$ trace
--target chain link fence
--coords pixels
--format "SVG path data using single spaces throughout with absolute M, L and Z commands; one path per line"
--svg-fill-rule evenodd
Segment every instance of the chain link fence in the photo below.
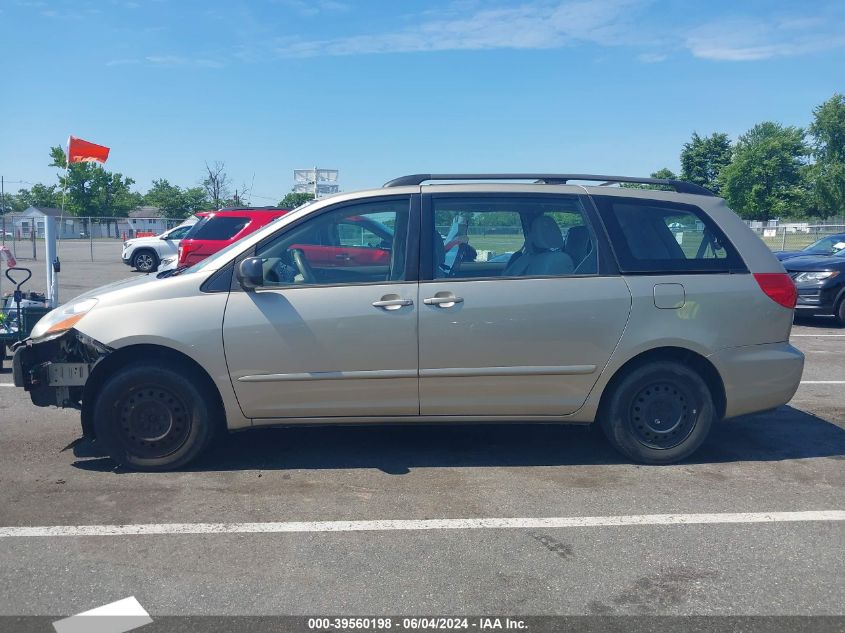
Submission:
M 56 219 L 57 253 L 60 260 L 69 262 L 84 261 L 92 262 L 119 259 L 124 241 L 132 238 L 156 236 L 183 223 L 184 219 L 150 218 L 98 218 L 65 216 Z M 0 218 L 0 231 L 3 245 L 7 246 L 16 259 L 23 261 L 36 261 L 43 260 L 45 247 L 44 242 L 44 218 L 9 214 Z
M 801 250 L 821 240 L 837 235 L 845 235 L 845 224 L 825 224 L 791 223 L 772 226 L 759 223 L 749 223 L 751 229 L 760 236 L 772 251 L 796 251 Z M 836 244 L 845 243 L 845 239 L 839 241 L 831 240 L 829 252 L 834 252 Z
M 66 217 L 56 219 L 57 247 L 56 251 L 60 266 L 58 281 L 60 302 L 65 302 L 93 288 L 139 274 L 121 261 L 124 240 L 147 236 L 156 236 L 180 224 L 185 220 L 158 218 L 96 218 Z M 33 275 L 21 288 L 26 293 L 47 293 L 47 268 L 43 217 L 8 214 L 0 217 L 0 243 L 7 247 L 17 262 L 17 267 L 29 269 Z M 15 289 L 4 274 L 7 266 L 0 261 L 0 305 L 9 299 L 3 298 Z M 23 279 L 27 273 L 12 271 L 17 280 Z

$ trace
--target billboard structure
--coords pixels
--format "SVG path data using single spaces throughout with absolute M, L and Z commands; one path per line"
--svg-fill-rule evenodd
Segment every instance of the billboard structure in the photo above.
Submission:
M 339 170 L 335 169 L 324 169 L 315 167 L 308 169 L 298 169 L 294 170 L 294 191 L 298 193 L 312 193 L 317 198 L 338 193 L 340 188 L 337 183 Z

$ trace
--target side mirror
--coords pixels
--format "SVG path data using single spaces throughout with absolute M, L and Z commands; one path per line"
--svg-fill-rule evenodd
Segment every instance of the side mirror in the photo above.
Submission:
M 236 276 L 239 283 L 244 290 L 250 291 L 264 284 L 264 273 L 263 262 L 261 258 L 254 257 L 242 260 L 238 266 L 236 272 Z

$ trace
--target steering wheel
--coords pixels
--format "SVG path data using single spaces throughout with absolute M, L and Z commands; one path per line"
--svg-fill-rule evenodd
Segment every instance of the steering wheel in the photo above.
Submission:
M 317 283 L 317 279 L 314 270 L 308 262 L 302 250 L 297 248 L 289 251 L 299 271 L 303 278 L 303 282 L 309 284 Z

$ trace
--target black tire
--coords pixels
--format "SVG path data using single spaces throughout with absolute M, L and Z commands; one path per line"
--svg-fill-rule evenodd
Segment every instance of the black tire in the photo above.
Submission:
M 98 440 L 102 442 L 108 453 L 119 465 L 137 470 L 162 471 L 180 468 L 199 456 L 209 445 L 221 425 L 222 407 L 216 394 L 201 381 L 195 378 L 188 367 L 167 368 L 157 365 L 143 363 L 119 369 L 104 383 L 97 396 L 93 412 L 95 433 Z
M 133 255 L 132 262 L 132 267 L 133 267 L 140 272 L 145 273 L 155 272 L 158 268 L 160 262 L 157 254 L 153 250 L 147 249 L 140 249 Z
M 612 391 L 600 414 L 600 423 L 607 438 L 616 449 L 636 462 L 647 464 L 668 464 L 680 461 L 698 449 L 709 433 L 716 419 L 716 410 L 710 388 L 698 373 L 686 366 L 674 361 L 655 361 L 634 368 L 612 386 Z
M 837 321 L 840 326 L 845 326 L 845 297 L 842 297 L 837 304 L 834 313 Z

